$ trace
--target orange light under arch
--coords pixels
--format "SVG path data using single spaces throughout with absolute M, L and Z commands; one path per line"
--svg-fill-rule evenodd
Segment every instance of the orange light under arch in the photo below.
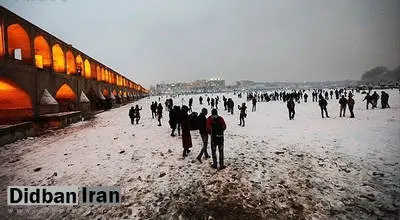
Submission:
M 67 73 L 68 75 L 76 73 L 76 68 L 75 59 L 73 53 L 71 51 L 67 51 L 66 54 Z
M 3 35 L 2 30 L 3 32 L 3 27 L 4 26 L 0 25 L 0 57 L 3 57 L 4 55 L 4 46 L 3 39 Z
M 42 67 L 50 67 L 51 65 L 51 61 L 50 48 L 47 42 L 43 36 L 39 35 L 34 40 L 35 59 L 35 63 L 36 67 L 42 68 L 38 65 L 41 63 L 42 65 Z M 36 59 L 41 59 L 41 62 L 38 60 Z
M 21 49 L 22 59 L 24 61 L 29 61 L 32 59 L 30 43 L 29 37 L 26 31 L 18 24 L 13 24 L 8 26 L 7 30 L 8 44 L 8 53 L 10 56 L 14 56 L 13 55 L 14 50 L 19 48 Z
M 101 79 L 101 71 L 100 66 L 97 65 L 96 67 L 97 81 L 100 81 Z
M 53 67 L 54 71 L 60 73 L 64 73 L 65 71 L 65 60 L 64 53 L 60 45 L 56 44 L 52 47 L 53 59 Z
M 92 62 L 90 66 L 91 68 L 91 77 L 92 79 L 96 79 L 97 77 L 97 71 L 96 66 L 94 62 Z
M 91 78 L 91 69 L 90 62 L 86 59 L 84 62 L 84 70 L 85 70 L 84 72 L 85 78 Z
M 74 92 L 68 84 L 64 83 L 59 89 L 56 94 L 56 99 L 58 99 L 71 100 L 71 101 L 75 100 L 76 96 Z
M 77 72 L 80 76 L 84 76 L 84 70 L 83 61 L 80 55 L 79 54 L 76 58 L 76 66 Z
M 32 107 L 31 99 L 29 95 L 15 84 L 9 81 L 4 79 L 0 79 L 0 108 L 1 110 L 10 109 L 31 109 Z
M 109 90 L 105 89 L 103 89 L 102 94 L 103 92 L 103 96 L 108 97 L 109 95 Z

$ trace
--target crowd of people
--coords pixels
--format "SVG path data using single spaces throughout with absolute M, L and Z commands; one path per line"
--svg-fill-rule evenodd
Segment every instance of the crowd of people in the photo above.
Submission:
M 185 101 L 182 97 L 182 106 L 174 105 L 172 98 L 167 98 L 165 102 L 165 107 L 169 114 L 169 125 L 171 129 L 171 136 L 175 138 L 177 130 L 178 136 L 182 137 L 183 158 L 187 157 L 193 146 L 191 135 L 191 131 L 198 130 L 202 141 L 202 146 L 200 151 L 196 158 L 201 164 L 203 159 L 211 158 L 207 150 L 210 136 L 212 164 L 212 168 L 221 169 L 225 169 L 224 160 L 224 132 L 226 129 L 226 124 L 223 118 L 218 113 L 219 96 L 213 97 L 206 95 L 206 98 L 199 96 L 199 105 L 207 105 L 211 110 L 211 115 L 207 117 L 208 111 L 207 107 L 202 108 L 200 114 L 192 111 L 193 102 L 193 98 L 189 97 L 188 105 L 185 105 Z M 319 89 L 315 89 L 311 91 L 312 102 L 318 102 L 320 109 L 322 118 L 329 118 L 327 106 L 329 99 L 334 100 L 336 99 L 339 105 L 339 117 L 346 117 L 346 110 L 348 106 L 350 114 L 350 118 L 354 118 L 354 108 L 355 102 L 353 98 L 354 90 L 349 91 L 345 89 L 325 90 Z M 308 95 L 306 90 L 293 90 L 291 91 L 275 91 L 270 93 L 248 92 L 247 99 L 252 105 L 252 112 L 256 111 L 258 102 L 280 101 L 285 102 L 289 115 L 289 120 L 294 120 L 296 103 L 302 102 L 307 103 Z M 377 108 L 378 99 L 381 98 L 381 108 L 389 108 L 389 94 L 382 90 L 380 98 L 376 91 L 371 95 L 369 90 L 363 101 L 366 101 L 366 110 L 371 103 L 372 109 Z M 150 107 L 152 118 L 156 118 L 158 122 L 158 126 L 161 126 L 161 119 L 163 116 L 163 108 L 160 97 L 159 102 L 153 101 Z M 137 105 L 129 110 L 129 115 L 132 124 L 138 124 L 140 119 L 140 111 L 143 109 Z M 245 119 L 247 116 L 247 107 L 245 101 L 238 106 L 239 114 L 239 126 L 245 127 Z M 225 111 L 229 114 L 234 114 L 234 99 L 223 96 L 222 99 Z M 233 93 L 241 100 L 242 93 Z M 217 150 L 219 155 L 217 159 Z M 206 99 L 206 103 L 202 102 Z

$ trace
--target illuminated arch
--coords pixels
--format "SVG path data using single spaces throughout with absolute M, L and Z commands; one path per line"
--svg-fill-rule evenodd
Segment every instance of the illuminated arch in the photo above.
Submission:
M 70 86 L 68 84 L 64 83 L 58 90 L 55 97 L 58 100 L 67 100 L 74 101 L 76 97 L 75 93 L 74 92 Z
M 100 66 L 97 65 L 96 68 L 97 81 L 100 81 L 101 79 L 101 71 Z
M 7 30 L 8 44 L 8 53 L 10 56 L 14 56 L 14 50 L 19 48 L 21 49 L 22 59 L 24 61 L 29 61 L 32 59 L 30 43 L 29 37 L 26 31 L 18 24 L 13 24 L 8 26 Z
M 66 54 L 67 71 L 68 76 L 70 74 L 74 74 L 76 73 L 76 69 L 75 60 L 73 53 L 71 51 L 67 51 Z
M 30 96 L 22 89 L 17 85 L 11 81 L 3 78 L 0 78 L 0 108 L 1 110 L 12 109 L 32 109 L 32 104 Z
M 94 62 L 94 60 L 91 64 L 91 77 L 92 79 L 96 79 L 97 77 L 97 71 L 96 66 Z
M 115 89 L 114 89 L 112 93 L 114 96 L 117 96 L 117 93 Z
M 105 79 L 105 71 L 103 67 L 101 69 L 101 80 L 99 81 L 104 81 Z
M 65 60 L 64 53 L 62 49 L 59 44 L 55 44 L 52 48 L 53 58 L 53 67 L 54 71 L 60 73 L 64 73 L 65 71 Z
M 50 48 L 47 42 L 43 36 L 39 35 L 34 40 L 35 59 L 35 63 L 36 67 L 41 68 L 46 67 L 50 67 L 51 63 L 51 61 Z
M 108 89 L 103 89 L 102 94 L 104 95 L 102 96 L 108 97 L 109 95 L 110 94 Z
M 83 76 L 84 76 L 83 60 L 82 59 L 80 55 L 79 54 L 76 58 L 76 67 L 78 75 Z
M 30 97 L 27 92 L 26 92 L 16 84 L 9 80 L 4 78 L 0 78 L 0 122 L 3 123 L 28 120 L 32 118 L 34 113 L 32 106 L 32 101 Z
M 90 62 L 86 59 L 84 62 L 84 72 L 85 78 L 90 78 L 91 76 L 91 69 Z
M 3 35 L 2 30 L 3 32 L 3 27 L 4 26 L 0 25 L 0 57 L 3 57 L 4 55 L 4 46 L 3 39 Z

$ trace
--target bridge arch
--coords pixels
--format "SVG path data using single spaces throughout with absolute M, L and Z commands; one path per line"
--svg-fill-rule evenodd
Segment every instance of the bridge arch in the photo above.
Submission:
M 35 60 L 35 66 L 39 68 L 47 67 L 47 68 L 51 66 L 51 58 L 50 49 L 49 45 L 46 40 L 42 35 L 37 35 L 34 40 Z
M 4 55 L 4 49 L 3 34 L 3 25 L 0 24 L 0 57 L 1 59 Z
M 87 79 L 91 78 L 91 69 L 90 62 L 86 59 L 85 58 L 84 65 L 84 72 L 85 78 L 89 78 Z
M 30 41 L 29 35 L 28 34 L 22 26 L 16 23 L 8 26 L 7 29 L 8 50 L 8 54 L 14 58 L 15 58 L 15 53 L 17 49 L 21 49 L 21 59 L 28 62 L 32 60 Z
M 97 65 L 96 68 L 97 81 L 100 81 L 101 79 L 101 69 L 99 65 Z
M 77 97 L 75 93 L 71 87 L 66 83 L 65 83 L 61 85 L 61 86 L 57 91 L 55 97 L 55 98 L 59 104 L 59 107 L 61 112 L 66 111 L 73 111 L 75 108 L 74 103 L 75 105 L 76 97 Z
M 60 45 L 58 44 L 54 44 L 52 48 L 53 58 L 53 70 L 56 72 L 61 73 L 65 73 L 65 60 L 64 53 Z
M 30 119 L 34 114 L 33 110 L 32 101 L 30 95 L 18 85 L 12 81 L 4 77 L 0 77 L 0 122 L 9 122 L 11 118 L 14 121 L 20 121 Z
M 77 56 L 76 57 L 76 64 L 77 74 L 81 76 L 84 76 L 84 69 L 82 57 L 79 55 Z
M 103 88 L 102 92 L 103 96 L 107 98 L 108 96 L 109 98 L 110 93 L 109 89 L 105 88 Z
M 76 71 L 75 58 L 73 54 L 69 49 L 66 53 L 66 59 L 67 71 L 67 75 L 74 74 L 78 71 Z

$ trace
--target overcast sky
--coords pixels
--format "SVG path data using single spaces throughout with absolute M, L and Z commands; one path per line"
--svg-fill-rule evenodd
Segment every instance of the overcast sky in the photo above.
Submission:
M 226 79 L 228 83 L 245 79 L 259 81 L 311 81 L 359 79 L 364 72 L 373 67 L 382 65 L 392 69 L 400 65 L 400 0 L 219 0 L 69 0 L 0 0 L 2 5 L 108 66 L 146 87 L 158 82 L 187 81 L 217 77 Z

